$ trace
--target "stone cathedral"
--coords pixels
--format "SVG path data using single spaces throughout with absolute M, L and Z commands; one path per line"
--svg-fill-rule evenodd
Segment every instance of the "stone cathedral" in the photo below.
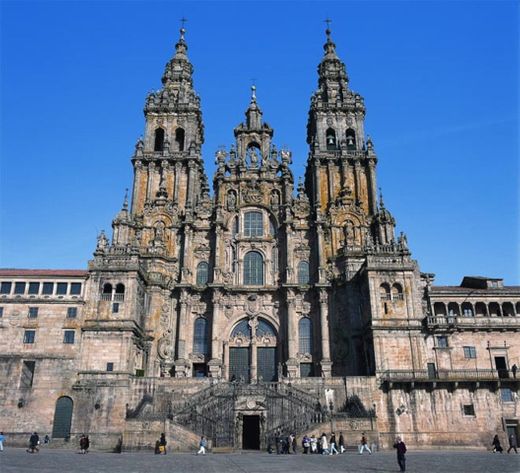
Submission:
M 421 272 L 410 251 L 405 234 L 395 234 L 395 220 L 378 192 L 376 149 L 364 130 L 365 108 L 363 97 L 350 89 L 346 69 L 327 30 L 323 58 L 319 64 L 317 88 L 310 100 L 307 130 L 309 150 L 304 178 L 296 181 L 291 170 L 292 152 L 276 146 L 274 131 L 264 119 L 254 88 L 242 122 L 234 129 L 235 142 L 217 151 L 212 195 L 201 152 L 205 130 L 183 28 L 172 59 L 166 64 L 161 89 L 148 95 L 144 104 L 145 130 L 131 158 L 134 174 L 131 196 L 114 219 L 112 239 L 102 232 L 87 270 L 0 269 L 0 430 L 22 444 L 33 430 L 52 437 L 51 445 L 75 444 L 79 434 L 89 434 L 94 448 L 123 449 L 150 447 L 163 431 L 177 449 L 189 449 L 201 434 L 208 436 L 212 449 L 266 449 L 279 435 L 343 431 L 349 444 L 355 444 L 362 430 L 381 448 L 387 447 L 399 433 L 410 446 L 487 445 L 493 435 L 520 435 L 517 368 L 520 364 L 520 287 L 504 286 L 503 279 L 465 276 L 459 286 L 434 286 L 434 274 Z

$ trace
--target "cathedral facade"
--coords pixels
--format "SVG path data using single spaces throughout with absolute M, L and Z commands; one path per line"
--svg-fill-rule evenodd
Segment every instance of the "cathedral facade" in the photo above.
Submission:
M 204 131 L 200 102 L 194 88 L 183 29 L 173 57 L 166 66 L 161 89 L 145 98 L 145 135 L 137 142 L 131 162 L 134 170 L 132 194 L 113 221 L 112 239 L 101 233 L 87 271 L 0 269 L 0 372 L 4 381 L 0 387 L 2 429 L 14 439 L 34 430 L 65 440 L 88 432 L 95 443 L 113 448 L 146 447 L 164 430 L 181 449 L 202 434 L 208 435 L 214 448 L 265 448 L 277 435 L 294 431 L 300 434 L 332 427 L 356 438 L 360 430 L 368 431 L 373 442 L 386 448 L 398 433 L 411 445 L 487 445 L 493 435 L 520 434 L 517 369 L 520 364 L 520 287 L 504 287 L 501 278 L 465 277 L 460 286 L 434 286 L 434 275 L 421 272 L 409 249 L 405 234 L 395 235 L 395 220 L 377 190 L 376 174 L 378 156 L 364 129 L 365 109 L 363 97 L 349 88 L 349 79 L 328 30 L 318 74 L 318 86 L 311 98 L 307 129 L 309 152 L 304 179 L 295 182 L 291 169 L 291 151 L 275 147 L 274 130 L 264 121 L 254 87 L 244 120 L 234 129 L 235 143 L 217 152 L 212 196 L 201 153 Z

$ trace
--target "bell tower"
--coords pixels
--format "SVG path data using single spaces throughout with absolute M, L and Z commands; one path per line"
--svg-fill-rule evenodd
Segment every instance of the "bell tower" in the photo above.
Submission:
M 149 94 L 146 99 L 144 113 L 146 122 L 144 137 L 137 142 L 135 153 L 132 160 L 135 172 L 133 194 L 132 215 L 140 215 L 158 199 L 168 200 L 177 212 L 189 214 L 197 202 L 206 182 L 201 155 L 201 147 L 204 141 L 202 115 L 200 107 L 200 99 L 193 87 L 193 67 L 187 56 L 188 47 L 185 38 L 185 28 L 180 28 L 180 37 L 175 46 L 175 54 L 167 64 L 162 79 L 162 88 Z

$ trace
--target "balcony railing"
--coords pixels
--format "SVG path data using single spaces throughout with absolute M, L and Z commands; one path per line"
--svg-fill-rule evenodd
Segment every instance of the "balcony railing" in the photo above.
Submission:
M 512 328 L 520 329 L 520 317 L 513 316 L 495 317 L 484 317 L 480 316 L 472 317 L 457 316 L 451 315 L 438 315 L 434 316 L 426 316 L 426 323 L 429 328 L 458 328 L 462 329 L 467 328 L 469 329 Z
M 485 369 L 461 370 L 445 370 L 439 369 L 434 371 L 428 370 L 390 370 L 380 373 L 381 382 L 472 382 L 483 381 L 518 381 L 512 371 L 507 370 Z

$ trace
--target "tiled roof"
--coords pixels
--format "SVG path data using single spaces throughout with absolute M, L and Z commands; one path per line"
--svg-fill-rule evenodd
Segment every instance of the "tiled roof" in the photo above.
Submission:
M 0 276 L 37 276 L 46 277 L 51 276 L 74 277 L 84 277 L 88 275 L 88 271 L 84 270 L 72 269 L 29 269 L 7 268 L 0 268 Z
M 456 286 L 432 286 L 431 291 L 432 295 L 435 295 L 437 293 L 445 293 L 476 294 L 499 294 L 516 293 L 520 292 L 520 286 L 506 286 L 499 288 L 478 289 L 474 289 L 466 287 Z

